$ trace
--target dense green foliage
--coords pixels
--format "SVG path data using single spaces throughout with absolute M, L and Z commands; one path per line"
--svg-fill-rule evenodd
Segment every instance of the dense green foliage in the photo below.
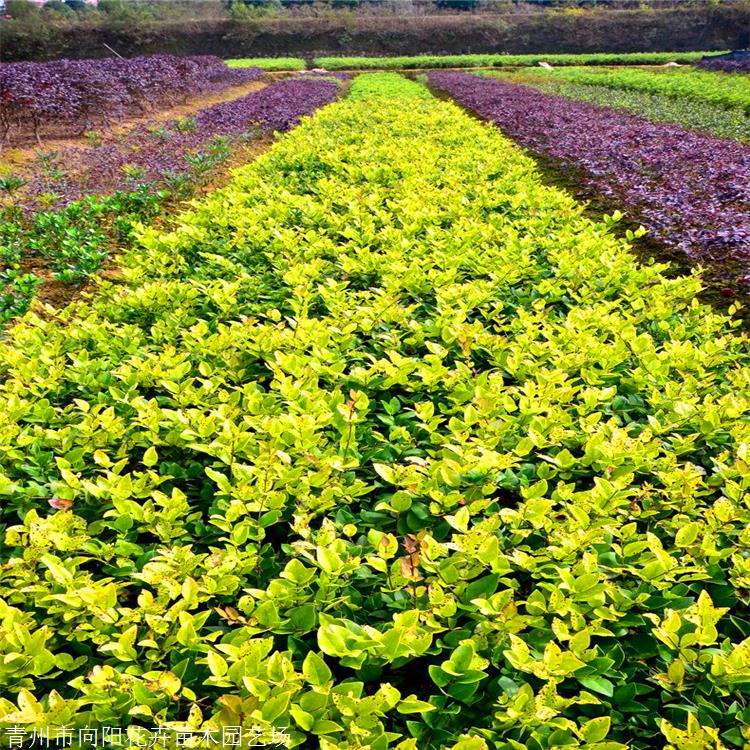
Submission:
M 133 190 L 122 190 L 108 196 L 92 196 L 76 201 L 57 211 L 41 211 L 29 217 L 19 216 L 11 210 L 0 211 L 0 257 L 14 260 L 33 255 L 47 259 L 59 281 L 79 281 L 98 270 L 110 251 L 112 244 L 121 244 L 128 240 L 135 224 L 155 218 L 169 194 L 165 191 L 159 191 L 148 185 L 142 185 Z
M 561 70 L 543 70 L 543 75 L 553 78 L 559 78 L 570 83 L 604 86 L 615 89 L 636 91 L 660 95 L 681 100 L 704 102 L 729 109 L 737 109 L 750 114 L 750 76 L 729 74 L 693 68 L 686 70 L 662 70 L 657 72 L 638 69 L 616 70 L 595 70 L 588 68 L 573 68 Z
M 427 88 L 422 85 L 418 85 L 406 78 L 390 73 L 384 72 L 382 73 L 373 73 L 356 78 L 356 85 L 351 88 L 348 97 L 349 102 L 365 101 L 370 102 L 378 102 L 384 99 L 394 99 L 402 96 L 406 101 L 423 100 L 432 100 L 432 95 Z
M 0 725 L 287 725 L 295 746 L 327 750 L 546 749 L 574 746 L 592 750 L 721 748 L 750 740 L 748 587 L 750 351 L 725 318 L 696 303 L 697 277 L 667 279 L 662 266 L 640 266 L 612 231 L 613 217 L 594 224 L 568 195 L 540 183 L 534 164 L 497 131 L 393 75 L 357 77 L 350 100 L 325 107 L 183 218 L 172 233 L 143 230 L 140 247 L 125 257 L 126 281 L 51 317 L 29 313 L 0 348 L 0 532 Z
M 625 110 L 655 122 L 677 123 L 688 129 L 723 138 L 750 141 L 750 117 L 741 109 L 725 107 L 692 99 L 670 97 L 663 94 L 623 89 L 615 89 L 602 85 L 572 83 L 558 77 L 540 76 L 538 69 L 520 69 L 508 72 L 484 71 L 480 74 L 500 77 L 509 82 L 523 83 L 547 92 L 607 107 Z
M 191 197 L 200 189 L 209 175 L 229 157 L 231 152 L 225 142 L 215 139 L 205 152 L 185 155 L 190 170 L 181 174 L 175 173 L 158 183 L 145 180 L 141 170 L 135 164 L 123 181 L 123 188 L 106 195 L 90 195 L 53 210 L 24 209 L 22 199 L 15 196 L 16 191 L 25 185 L 25 180 L 11 176 L 0 179 L 0 188 L 7 196 L 0 212 L 0 325 L 29 310 L 42 277 L 26 271 L 30 264 L 40 263 L 51 272 L 54 280 L 66 283 L 79 284 L 98 271 L 112 252 L 130 242 L 134 228 L 153 220 L 167 208 Z M 55 201 L 58 196 L 50 191 L 42 195 Z M 49 162 L 49 169 L 57 171 L 54 162 Z
M 351 70 L 384 69 L 396 70 L 411 69 L 523 66 L 537 65 L 540 61 L 556 65 L 656 65 L 672 61 L 679 62 L 690 62 L 700 59 L 707 52 L 660 52 L 658 53 L 602 53 L 580 54 L 494 54 L 397 56 L 393 57 L 319 57 L 315 59 L 315 65 L 331 70 Z
M 143 185 L 131 190 L 122 190 L 108 196 L 91 196 L 71 203 L 61 210 L 39 212 L 28 216 L 12 204 L 1 207 L 0 213 L 0 325 L 28 311 L 42 278 L 23 269 L 34 259 L 44 262 L 57 281 L 79 283 L 98 271 L 113 249 L 128 241 L 135 225 L 152 220 L 160 211 L 171 194 Z
M 306 66 L 304 59 L 291 57 L 262 57 L 260 58 L 247 58 L 229 59 L 225 61 L 228 67 L 233 68 L 258 68 L 268 71 L 293 71 L 304 70 Z

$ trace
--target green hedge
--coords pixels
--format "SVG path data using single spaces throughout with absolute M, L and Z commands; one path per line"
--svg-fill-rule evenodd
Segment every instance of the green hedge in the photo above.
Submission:
M 225 60 L 226 64 L 231 68 L 246 68 L 255 67 L 260 68 L 266 71 L 293 71 L 304 70 L 306 66 L 304 60 L 300 58 L 288 57 L 270 58 L 272 57 L 262 57 L 258 58 L 249 58 L 229 59 Z
M 661 52 L 659 53 L 646 53 L 544 54 L 524 54 L 520 55 L 496 54 L 433 56 L 429 55 L 394 57 L 320 57 L 315 59 L 315 65 L 331 70 L 404 69 L 454 68 L 519 66 L 536 65 L 540 62 L 548 62 L 554 65 L 655 65 L 672 61 L 685 63 L 697 60 L 710 52 Z

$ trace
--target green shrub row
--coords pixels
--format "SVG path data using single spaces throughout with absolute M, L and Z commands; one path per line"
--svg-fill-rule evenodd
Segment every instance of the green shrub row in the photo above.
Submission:
M 749 640 L 750 352 L 726 318 L 697 303 L 698 277 L 667 278 L 664 266 L 640 266 L 613 230 L 616 216 L 594 223 L 566 193 L 542 185 L 533 163 L 492 127 L 391 74 L 356 78 L 351 99 L 328 106 L 286 136 L 224 189 L 196 204 L 171 233 L 143 229 L 140 246 L 124 258 L 125 284 L 101 283 L 99 296 L 53 314 L 28 313 L 0 348 L 0 700 L 0 727 L 63 724 L 209 729 L 236 725 L 290 728 L 291 746 L 341 750 L 544 750 L 572 746 L 596 750 L 741 747 L 748 739 Z
M 127 242 L 135 226 L 158 215 L 172 194 L 145 184 L 130 190 L 117 191 L 109 196 L 90 196 L 72 203 L 60 210 L 27 214 L 18 206 L 8 202 L 0 210 L 0 326 L 29 310 L 42 277 L 24 270 L 36 260 L 54 273 L 53 279 L 65 283 L 80 283 L 99 270 L 113 249 Z
M 306 66 L 304 59 L 292 57 L 260 57 L 256 58 L 246 58 L 230 59 L 224 60 L 229 68 L 259 68 L 266 71 L 293 71 L 304 70 Z
M 331 70 L 406 69 L 523 66 L 537 65 L 541 62 L 547 62 L 554 65 L 657 65 L 673 61 L 686 63 L 696 61 L 708 52 L 660 52 L 656 53 L 603 53 L 581 54 L 494 54 L 448 55 L 442 56 L 428 55 L 393 57 L 317 57 L 314 65 Z
M 656 72 L 638 69 L 622 70 L 595 70 L 584 68 L 573 68 L 561 70 L 541 70 L 540 74 L 551 79 L 557 79 L 576 84 L 603 86 L 617 90 L 634 91 L 662 96 L 679 100 L 702 102 L 728 109 L 737 109 L 750 114 L 750 76 L 728 74 L 691 68 L 684 70 L 664 70 Z

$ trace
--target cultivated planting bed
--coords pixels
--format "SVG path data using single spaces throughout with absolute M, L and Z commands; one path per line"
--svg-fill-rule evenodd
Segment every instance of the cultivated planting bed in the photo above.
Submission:
M 555 65 L 656 65 L 672 62 L 691 63 L 710 53 L 704 52 L 661 52 L 657 53 L 603 53 L 581 54 L 486 54 L 464 55 L 428 55 L 376 57 L 317 57 L 314 65 L 331 70 L 362 70 L 373 69 L 388 70 L 477 67 L 499 67 L 534 66 L 544 62 Z
M 662 92 L 609 87 L 605 81 L 576 82 L 575 77 L 569 80 L 556 70 L 554 75 L 548 75 L 547 71 L 537 68 L 525 68 L 511 71 L 487 71 L 482 74 L 500 77 L 508 82 L 524 84 L 551 93 L 609 108 L 621 109 L 656 122 L 670 122 L 678 124 L 687 129 L 701 132 L 721 138 L 733 139 L 745 142 L 750 141 L 750 118 L 747 109 L 750 104 L 750 89 L 745 98 L 738 101 L 738 106 L 730 107 L 697 98 L 670 96 Z
M 251 58 L 229 59 L 225 61 L 226 65 L 231 68 L 252 68 L 256 67 L 266 71 L 299 71 L 304 70 L 306 66 L 304 59 L 300 58 L 286 57 L 278 57 L 276 58 Z
M 492 121 L 520 144 L 555 159 L 558 164 L 580 170 L 586 183 L 617 206 L 625 208 L 648 228 L 654 238 L 696 260 L 735 261 L 743 266 L 743 284 L 750 278 L 750 148 L 742 144 L 689 132 L 676 125 L 657 124 L 610 109 L 547 94 L 526 87 L 460 72 L 437 72 L 429 74 L 429 81 L 484 118 Z
M 124 136 L 95 134 L 102 142 L 89 148 L 69 148 L 56 152 L 41 152 L 22 174 L 0 179 L 7 198 L 0 208 L 0 280 L 0 323 L 26 312 L 43 277 L 51 271 L 56 282 L 78 284 L 100 269 L 114 248 L 130 241 L 132 228 L 161 214 L 165 205 L 189 198 L 224 164 L 233 159 L 236 151 L 274 131 L 284 131 L 297 124 L 301 117 L 334 100 L 340 92 L 340 80 L 305 79 L 280 81 L 249 94 L 201 109 L 191 117 L 141 124 Z
M 18 138 L 31 133 L 40 141 L 42 135 L 50 137 L 82 132 L 127 115 L 139 114 L 182 101 L 191 95 L 223 89 L 258 78 L 262 72 L 257 68 L 230 70 L 220 58 L 210 56 L 178 57 L 167 54 L 127 59 L 64 60 L 42 63 L 3 63 L 0 67 L 0 147 L 10 135 Z
M 215 195 L 194 205 L 171 233 L 145 229 L 123 261 L 126 282 L 52 316 L 28 313 L 0 347 L 0 529 L 0 725 L 188 727 L 197 733 L 223 726 L 288 727 L 290 746 L 331 750 L 492 750 L 740 748 L 750 740 L 747 492 L 750 485 L 750 351 L 726 318 L 697 303 L 698 277 L 666 278 L 664 266 L 639 266 L 609 220 L 593 223 L 567 194 L 542 184 L 532 162 L 494 128 L 429 95 L 424 87 L 387 74 L 356 78 L 350 99 L 319 110 Z
M 553 79 L 558 78 L 572 83 L 605 86 L 614 89 L 644 92 L 681 100 L 703 102 L 727 109 L 737 109 L 745 113 L 750 113 L 750 76 L 728 75 L 707 70 L 696 69 L 660 71 L 656 72 L 638 68 L 617 70 L 574 67 L 570 69 L 556 70 L 542 70 L 542 74 Z
M 697 64 L 706 69 L 726 72 L 731 73 L 750 73 L 750 58 L 734 60 L 707 60 L 699 61 Z

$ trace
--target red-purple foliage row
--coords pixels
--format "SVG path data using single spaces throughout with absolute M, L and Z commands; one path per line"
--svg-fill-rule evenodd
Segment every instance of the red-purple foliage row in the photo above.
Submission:
M 227 135 L 238 134 L 247 128 L 248 123 L 254 123 L 265 129 L 284 131 L 297 124 L 302 116 L 314 112 L 317 108 L 333 101 L 339 93 L 339 85 L 333 82 L 314 78 L 305 79 L 295 78 L 281 81 L 240 99 L 220 103 L 204 109 L 197 115 L 196 119 L 199 130 L 215 135 Z
M 650 230 L 651 236 L 697 260 L 738 260 L 749 269 L 744 281 L 750 281 L 750 148 L 737 142 L 700 135 L 671 124 L 657 124 L 621 112 L 538 92 L 531 88 L 464 73 L 429 73 L 430 83 L 453 97 L 457 102 L 498 125 L 507 134 L 523 146 L 552 158 L 559 164 L 576 169 L 582 174 L 585 185 L 611 200 Z
M 728 60 L 704 60 L 697 62 L 697 66 L 710 70 L 727 72 L 728 73 L 750 73 L 750 56 L 742 59 Z
M 176 129 L 176 121 L 159 123 L 158 131 L 141 124 L 125 138 L 111 137 L 95 148 L 69 148 L 57 154 L 57 162 L 74 165 L 74 170 L 52 183 L 40 165 L 25 189 L 25 208 L 30 211 L 37 210 L 40 196 L 54 192 L 56 196 L 55 209 L 91 194 L 101 195 L 125 188 L 127 169 L 141 171 L 140 182 L 160 185 L 165 179 L 191 171 L 185 157 L 205 153 L 217 137 L 234 138 L 254 127 L 267 131 L 284 131 L 296 125 L 300 118 L 335 100 L 340 90 L 339 85 L 331 81 L 310 78 L 306 80 L 282 80 L 243 97 L 209 106 L 199 111 L 193 119 L 195 126 L 186 130 Z
M 12 128 L 35 133 L 38 138 L 45 131 L 75 130 L 80 132 L 114 118 L 146 112 L 155 108 L 184 101 L 189 95 L 223 89 L 229 86 L 259 78 L 263 73 L 258 69 L 229 69 L 220 58 L 211 56 L 179 57 L 168 54 L 128 59 L 62 60 L 43 63 L 23 62 L 0 65 L 0 139 L 5 139 Z

